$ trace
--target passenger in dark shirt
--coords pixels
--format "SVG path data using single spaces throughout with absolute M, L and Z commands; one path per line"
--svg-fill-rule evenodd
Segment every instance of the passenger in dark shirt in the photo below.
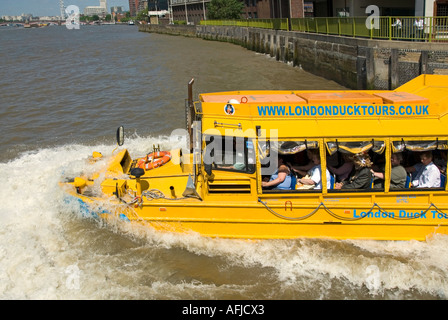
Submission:
M 390 188 L 405 188 L 407 174 L 405 168 L 400 164 L 403 158 L 401 153 L 393 153 L 391 156 L 391 173 Z M 384 171 L 377 171 L 371 170 L 373 176 L 379 178 L 379 184 L 375 180 L 374 188 L 384 188 Z
M 355 171 L 348 181 L 345 181 L 335 184 L 335 189 L 366 189 L 370 187 L 372 179 L 372 174 L 370 170 L 372 163 L 368 154 L 360 153 L 353 156 L 353 160 Z

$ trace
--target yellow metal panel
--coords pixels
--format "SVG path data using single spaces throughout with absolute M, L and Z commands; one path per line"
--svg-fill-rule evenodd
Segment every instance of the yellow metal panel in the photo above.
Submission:
M 419 96 L 411 93 L 405 92 L 383 92 L 381 93 L 375 93 L 375 96 L 377 96 L 383 99 L 384 103 L 393 104 L 405 103 L 408 104 L 426 104 L 430 103 L 428 98 Z
M 211 103 L 215 103 L 219 102 L 224 103 L 228 103 L 232 98 L 239 103 L 246 103 L 269 102 L 287 102 L 302 103 L 306 103 L 305 100 L 292 93 L 282 93 L 274 94 L 264 93 L 257 93 L 245 94 L 227 94 L 227 93 L 220 95 L 203 95 L 203 102 Z
M 299 93 L 298 95 L 307 101 L 308 104 L 328 104 L 326 103 L 335 104 L 382 104 L 383 100 L 379 97 L 363 92 L 318 92 L 314 93 Z

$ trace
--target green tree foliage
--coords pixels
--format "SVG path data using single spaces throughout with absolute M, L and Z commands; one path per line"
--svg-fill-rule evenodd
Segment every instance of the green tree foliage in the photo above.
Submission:
M 148 19 L 148 9 L 144 9 L 142 10 L 137 13 L 137 15 L 136 19 L 140 21 L 147 21 Z
M 207 7 L 208 15 L 208 19 L 213 20 L 219 20 L 240 19 L 241 17 L 241 13 L 244 7 L 243 1 L 237 0 L 211 0 Z

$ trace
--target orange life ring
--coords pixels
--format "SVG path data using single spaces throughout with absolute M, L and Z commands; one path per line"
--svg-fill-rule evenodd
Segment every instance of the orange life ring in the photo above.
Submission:
M 170 152 L 164 151 L 160 151 L 158 152 L 154 152 L 149 154 L 144 158 L 139 159 L 137 166 L 138 167 L 145 170 L 150 170 L 162 166 L 171 160 L 171 156 Z

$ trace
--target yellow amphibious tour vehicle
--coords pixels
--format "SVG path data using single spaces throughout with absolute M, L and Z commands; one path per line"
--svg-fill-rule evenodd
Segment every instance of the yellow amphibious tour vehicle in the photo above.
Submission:
M 189 84 L 186 111 L 188 148 L 162 151 L 155 149 L 135 158 L 125 149 L 115 151 L 109 160 L 96 151 L 90 159 L 96 172 L 66 179 L 61 184 L 70 196 L 81 202 L 82 208 L 103 218 L 119 217 L 123 220 L 145 224 L 157 230 L 185 233 L 196 233 L 211 237 L 265 239 L 312 237 L 342 239 L 423 240 L 435 233 L 448 234 L 448 195 L 445 175 L 448 146 L 448 75 L 422 75 L 393 91 L 243 91 L 200 94 L 197 103 L 192 100 L 192 80 Z M 123 144 L 123 127 L 117 130 L 119 145 Z M 102 160 L 107 165 L 97 169 Z

